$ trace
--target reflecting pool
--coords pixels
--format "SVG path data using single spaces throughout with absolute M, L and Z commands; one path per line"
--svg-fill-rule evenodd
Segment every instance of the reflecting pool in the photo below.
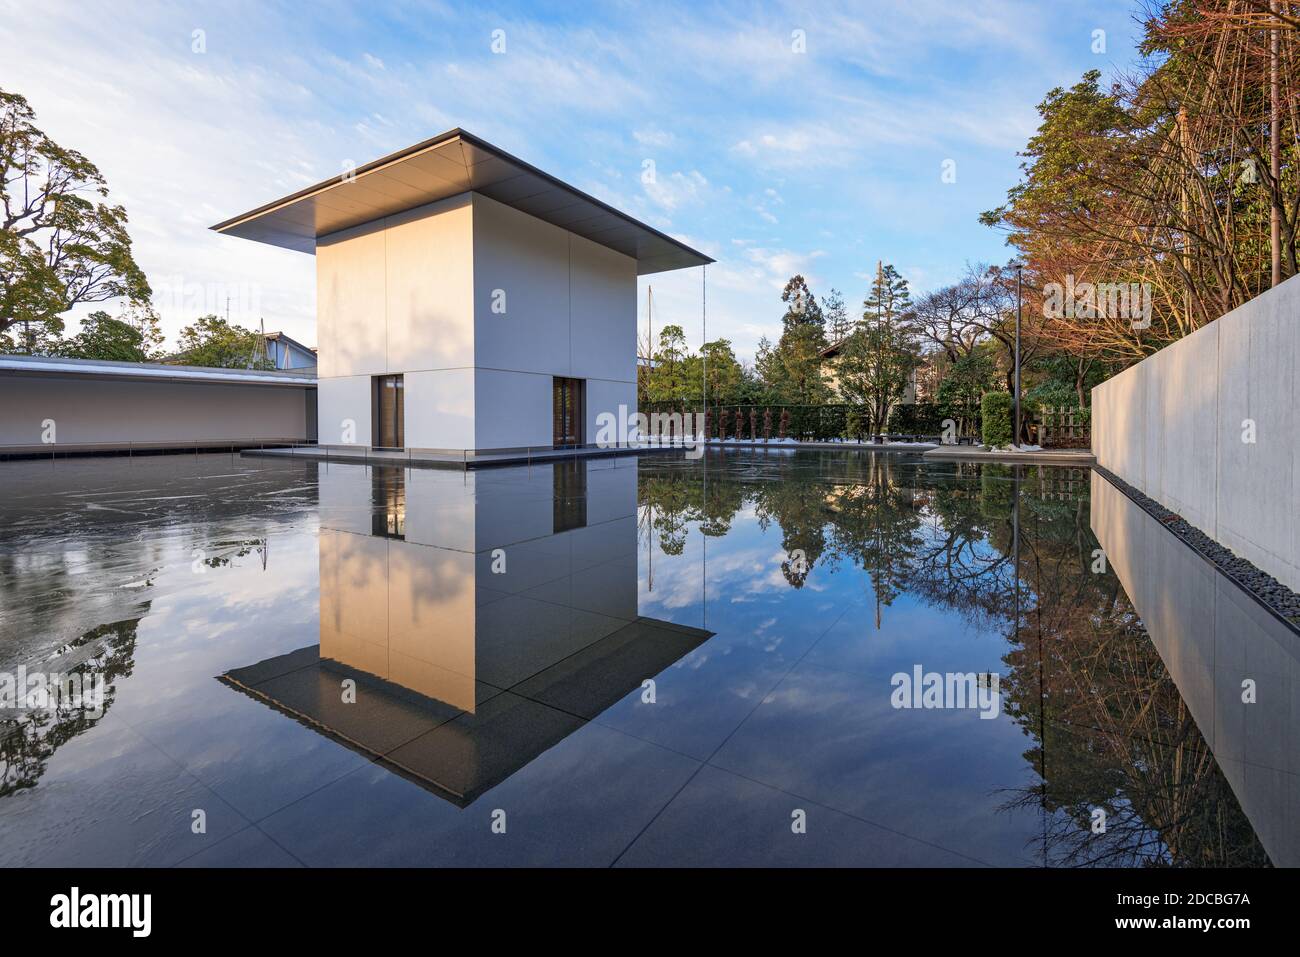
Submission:
M 1091 470 L 939 463 L 904 453 L 739 450 L 689 460 L 670 454 L 460 472 L 212 455 L 0 463 L 0 865 L 322 866 L 465 865 L 1269 866 L 1300 862 L 1300 672 L 1295 635 Z M 45 698 L 4 693 L 45 680 Z

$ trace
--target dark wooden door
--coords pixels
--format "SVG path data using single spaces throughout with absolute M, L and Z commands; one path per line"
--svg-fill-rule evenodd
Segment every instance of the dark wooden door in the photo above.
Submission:
M 583 419 L 584 415 L 583 405 L 585 381 L 579 379 L 555 377 L 553 388 L 553 446 L 574 446 L 582 444 Z
M 404 448 L 404 384 L 402 375 L 376 376 L 376 435 L 375 448 Z

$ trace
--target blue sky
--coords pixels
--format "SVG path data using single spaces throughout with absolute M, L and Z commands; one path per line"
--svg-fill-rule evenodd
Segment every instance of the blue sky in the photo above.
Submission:
M 26 94 L 48 133 L 98 163 L 130 217 L 138 259 L 154 284 L 168 335 L 231 294 L 231 318 L 315 343 L 312 258 L 207 232 L 211 223 L 458 125 L 716 257 L 708 277 L 709 338 L 730 337 L 741 357 L 751 357 L 760 334 L 779 335 L 780 288 L 792 272 L 803 272 L 820 295 L 834 285 L 858 305 L 877 258 L 894 263 L 918 292 L 952 281 L 968 263 L 1006 260 L 1003 237 L 979 225 L 978 213 L 999 204 L 1018 174 L 1016 153 L 1036 127 L 1035 106 L 1050 87 L 1073 83 L 1086 69 L 1125 70 L 1135 60 L 1136 0 L 1061 2 L 1009 0 L 911 0 L 905 3 L 727 4 L 207 3 L 42 3 L 39 17 L 27 2 L 0 0 L 0 86 Z M 655 324 L 680 323 L 694 346 L 701 340 L 699 270 L 643 278 L 638 308 L 643 312 L 647 280 L 655 288 Z M 956 182 L 943 183 L 944 160 L 955 161 Z M 493 53 L 493 31 L 504 31 L 505 52 Z M 1105 30 L 1105 53 L 1093 53 L 1096 30 Z M 654 183 L 642 182 L 647 160 L 654 162 Z

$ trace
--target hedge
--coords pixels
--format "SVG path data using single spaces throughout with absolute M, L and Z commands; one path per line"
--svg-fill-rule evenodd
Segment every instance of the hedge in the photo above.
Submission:
M 725 424 L 725 435 L 730 438 L 735 435 L 735 414 L 738 409 L 742 416 L 742 434 L 748 439 L 750 432 L 750 410 L 755 410 L 759 435 L 761 439 L 765 412 L 771 412 L 771 438 L 779 435 L 779 422 L 783 411 L 789 414 L 788 435 L 796 438 L 823 441 L 840 438 L 869 439 L 869 415 L 865 405 L 831 404 L 816 406 L 735 403 L 709 406 L 711 432 L 714 437 L 718 436 L 720 420 Z M 943 405 L 929 401 L 907 405 L 899 404 L 891 412 L 885 431 L 895 434 L 941 435 L 945 418 L 957 417 Z M 646 402 L 639 407 L 641 412 L 699 412 L 698 403 L 670 402 Z
M 888 432 L 896 434 L 915 434 L 936 435 L 941 433 L 943 428 L 943 420 L 947 417 L 941 407 L 936 403 L 919 402 L 912 404 L 899 404 L 892 409 L 888 421 Z
M 981 403 L 982 431 L 982 442 L 986 447 L 1004 448 L 1011 444 L 1012 438 L 1014 411 L 1012 396 L 1010 392 L 990 392 L 983 395 Z M 1033 422 L 1040 411 L 1040 403 L 1026 396 L 1021 399 L 1021 412 L 1022 422 Z
M 983 395 L 981 403 L 982 439 L 984 446 L 991 448 L 1004 448 L 1011 445 L 1013 408 L 1012 394 L 1008 392 L 990 392 Z

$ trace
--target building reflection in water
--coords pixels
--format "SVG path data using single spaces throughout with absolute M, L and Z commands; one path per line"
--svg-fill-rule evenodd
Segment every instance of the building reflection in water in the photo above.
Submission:
M 638 616 L 637 577 L 637 472 L 635 460 L 601 460 L 465 473 L 331 464 L 320 471 L 320 644 L 228 672 L 221 679 L 459 804 L 470 802 L 705 641 L 711 633 Z
M 1274 866 L 1300 865 L 1300 739 L 1296 726 L 1300 716 L 1300 636 L 1255 601 L 1103 477 L 1092 474 L 1091 523 L 1110 566 L 1122 584 L 1177 689 L 1200 734 Z M 1170 747 L 1186 737 L 1174 721 L 1159 732 Z M 1187 754 L 1184 766 L 1209 765 L 1210 755 Z

